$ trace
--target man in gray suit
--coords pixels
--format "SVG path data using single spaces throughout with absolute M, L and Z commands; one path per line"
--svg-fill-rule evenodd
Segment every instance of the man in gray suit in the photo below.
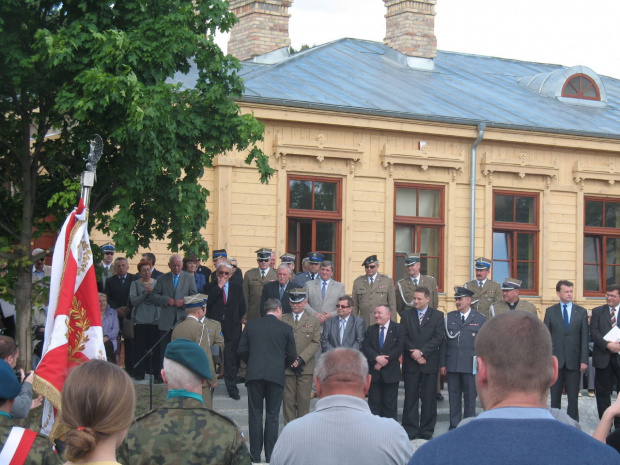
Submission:
M 322 324 L 331 317 L 336 315 L 336 303 L 339 297 L 345 295 L 345 285 L 332 279 L 334 271 L 334 264 L 330 261 L 326 260 L 321 263 L 319 271 L 319 279 L 310 280 L 305 283 L 305 286 L 308 291 L 308 303 L 315 313 L 314 314 Z
M 567 414 L 576 421 L 579 421 L 578 404 L 578 395 L 581 376 L 580 372 L 588 368 L 589 348 L 589 335 L 586 309 L 572 303 L 574 283 L 566 280 L 560 280 L 556 286 L 556 292 L 561 302 L 547 308 L 544 318 L 544 323 L 550 331 L 553 347 L 553 354 L 558 360 L 559 371 L 557 381 L 550 387 L 551 403 L 552 408 L 561 408 L 561 398 L 564 385 L 566 386 L 567 400 Z
M 170 329 L 185 316 L 184 305 L 184 297 L 197 294 L 196 284 L 192 275 L 182 271 L 183 261 L 180 255 L 175 254 L 170 257 L 168 265 L 171 271 L 165 274 L 158 279 L 152 294 L 152 298 L 157 304 L 161 306 L 161 310 L 158 328 L 162 336 L 166 335 L 166 337 L 162 342 L 160 350 L 161 358 L 163 364 L 163 356 L 167 345 L 171 340 L 171 333 Z
M 363 341 L 365 336 L 366 328 L 364 320 L 351 314 L 353 310 L 353 298 L 347 295 L 345 295 L 337 299 L 336 310 L 339 318 L 331 318 L 325 321 L 323 331 L 321 337 L 321 344 L 322 352 L 324 353 L 331 349 L 338 347 L 348 347 L 361 351 Z

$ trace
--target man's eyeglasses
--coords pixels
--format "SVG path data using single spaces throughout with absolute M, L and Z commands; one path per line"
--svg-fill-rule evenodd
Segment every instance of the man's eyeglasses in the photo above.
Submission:
M 376 265 L 365 265 L 365 268 L 368 269 L 372 269 L 376 268 Z
M 336 305 L 336 309 L 344 309 L 349 308 L 352 306 L 346 305 Z
M 268 262 L 271 260 L 269 259 L 258 259 L 259 262 Z

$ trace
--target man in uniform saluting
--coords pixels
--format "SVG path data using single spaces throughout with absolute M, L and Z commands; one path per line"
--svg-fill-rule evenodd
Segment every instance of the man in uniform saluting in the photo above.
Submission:
M 375 323 L 373 315 L 376 307 L 381 306 L 386 306 L 392 309 L 396 308 L 396 299 L 393 280 L 388 276 L 378 272 L 379 262 L 376 255 L 371 255 L 365 259 L 362 264 L 365 268 L 365 275 L 360 276 L 353 282 L 353 289 L 354 315 L 358 316 L 363 319 L 368 327 Z M 396 322 L 396 312 L 391 311 L 391 319 Z

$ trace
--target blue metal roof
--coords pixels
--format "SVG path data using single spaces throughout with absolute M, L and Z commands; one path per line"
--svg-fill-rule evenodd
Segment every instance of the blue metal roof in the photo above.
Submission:
M 438 51 L 433 71 L 415 70 L 406 65 L 404 56 L 381 43 L 354 39 L 341 39 L 298 53 L 276 64 L 262 64 L 252 61 L 243 62 L 242 76 L 245 82 L 245 92 L 241 101 L 258 102 L 295 107 L 324 109 L 342 112 L 370 114 L 465 124 L 485 122 L 491 127 L 501 127 L 535 131 L 620 139 L 620 80 L 599 76 L 606 90 L 607 102 L 596 107 L 563 101 L 547 96 L 519 83 L 520 79 L 565 68 L 561 66 L 450 52 Z

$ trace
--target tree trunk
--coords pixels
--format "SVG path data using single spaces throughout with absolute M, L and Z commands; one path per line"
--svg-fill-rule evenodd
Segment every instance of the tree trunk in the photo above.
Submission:
M 31 320 L 32 310 L 31 301 L 32 279 L 32 273 L 31 268 L 19 268 L 17 287 L 15 297 L 15 301 L 17 320 L 17 339 L 20 351 L 18 363 L 18 367 L 23 368 L 26 372 L 31 369 L 32 351 L 32 341 Z

